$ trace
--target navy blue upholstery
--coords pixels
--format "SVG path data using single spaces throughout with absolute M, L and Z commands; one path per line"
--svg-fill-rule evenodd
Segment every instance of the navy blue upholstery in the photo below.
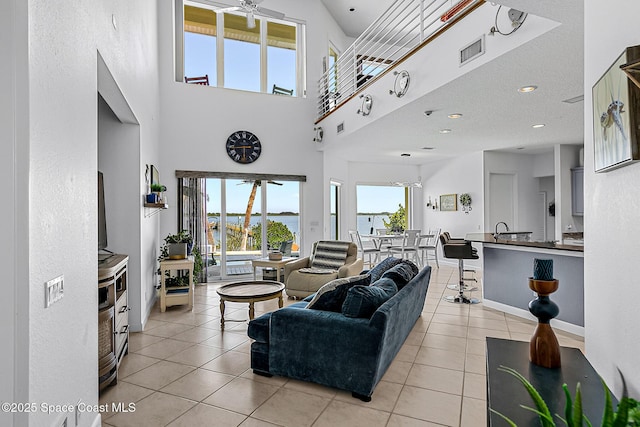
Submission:
M 276 375 L 312 382 L 350 391 L 359 397 L 369 397 L 395 357 L 421 314 L 424 305 L 432 268 L 428 265 L 401 289 L 378 308 L 369 319 L 348 317 L 338 312 L 302 309 L 300 305 L 295 304 L 262 316 L 250 322 L 248 333 L 253 340 L 251 351 L 252 367 L 257 374 Z M 267 328 L 268 332 L 260 331 Z

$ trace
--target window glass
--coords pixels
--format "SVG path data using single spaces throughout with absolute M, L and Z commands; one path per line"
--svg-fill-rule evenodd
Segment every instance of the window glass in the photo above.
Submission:
M 335 240 L 339 240 L 339 207 L 340 189 L 340 185 L 332 182 L 330 188 L 330 239 Z
M 404 228 L 408 228 L 408 221 L 407 214 L 410 210 L 406 193 L 406 187 L 394 186 L 368 185 L 357 185 L 356 189 L 357 205 L 357 230 L 362 234 L 375 234 L 376 229 L 384 229 L 389 227 L 391 217 L 395 212 L 403 215 L 404 219 Z
M 217 17 L 215 12 L 211 10 L 189 6 L 185 6 L 184 9 L 184 71 L 185 77 L 199 77 L 208 75 L 209 85 L 215 86 L 217 78 L 216 63 L 216 43 Z
M 209 85 L 219 85 L 223 87 L 251 91 L 303 96 L 305 92 L 304 47 L 299 42 L 304 39 L 304 24 L 296 24 L 286 21 L 254 16 L 250 21 L 244 12 L 230 13 L 216 10 L 214 6 L 209 5 L 195 1 L 190 1 L 184 7 L 184 33 L 175 35 L 179 44 L 182 40 L 184 57 L 183 62 L 184 76 L 176 76 L 176 81 L 184 81 L 184 77 L 197 77 L 208 76 Z
M 256 18 L 254 28 L 247 28 L 247 21 L 246 16 L 242 16 L 224 13 L 224 87 L 229 88 L 260 92 L 260 32 L 261 20 Z
M 288 25 L 274 22 L 267 22 L 267 92 L 274 92 L 274 86 L 286 91 L 293 90 L 293 95 L 296 96 L 296 27 L 292 25 Z
M 328 77 L 328 88 L 329 92 L 337 92 L 338 82 L 338 75 L 337 66 L 334 68 L 338 58 L 338 52 L 330 46 L 329 49 L 329 57 L 328 66 L 331 71 Z

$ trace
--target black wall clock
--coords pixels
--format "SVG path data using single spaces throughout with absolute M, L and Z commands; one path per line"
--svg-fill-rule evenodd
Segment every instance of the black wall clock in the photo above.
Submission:
M 227 153 L 231 159 L 238 163 L 245 164 L 251 163 L 258 159 L 262 150 L 260 141 L 254 134 L 248 131 L 241 130 L 233 133 L 228 137 L 226 144 Z

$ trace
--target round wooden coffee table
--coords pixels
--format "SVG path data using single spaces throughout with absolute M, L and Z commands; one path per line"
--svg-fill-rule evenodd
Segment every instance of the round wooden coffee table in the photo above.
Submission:
M 275 281 L 261 280 L 253 281 L 237 282 L 221 286 L 217 291 L 220 298 L 221 324 L 221 328 L 224 329 L 224 325 L 225 301 L 234 302 L 245 302 L 249 303 L 249 316 L 250 320 L 254 319 L 254 303 L 257 302 L 278 298 L 279 307 L 283 308 L 283 299 L 282 292 L 284 289 L 284 284 Z

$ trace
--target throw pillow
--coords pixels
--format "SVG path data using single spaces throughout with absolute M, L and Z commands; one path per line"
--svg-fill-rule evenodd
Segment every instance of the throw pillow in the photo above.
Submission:
M 411 279 L 417 275 L 418 271 L 418 267 L 412 262 L 408 260 L 403 260 L 402 262 L 394 266 L 386 271 L 382 274 L 382 278 L 389 278 L 393 280 L 399 289 L 402 289 Z
M 388 257 L 383 260 L 371 269 L 368 273 L 371 277 L 371 283 L 375 282 L 382 277 L 382 274 L 390 268 L 402 262 L 403 260 L 398 258 L 392 257 Z
M 344 301 L 350 288 L 357 285 L 366 286 L 370 285 L 370 277 L 367 275 L 361 275 L 333 280 L 322 286 L 317 292 L 306 308 L 319 310 L 340 312 Z
M 384 277 L 370 285 L 373 287 L 377 287 L 381 289 L 386 292 L 389 298 L 393 297 L 397 293 L 399 289 L 395 282 L 392 278 Z
M 342 306 L 342 314 L 347 317 L 360 318 L 368 318 L 385 302 L 395 293 L 395 285 L 391 279 L 380 279 L 385 281 L 384 287 L 375 285 L 369 286 L 355 286 L 349 289 L 345 300 Z

